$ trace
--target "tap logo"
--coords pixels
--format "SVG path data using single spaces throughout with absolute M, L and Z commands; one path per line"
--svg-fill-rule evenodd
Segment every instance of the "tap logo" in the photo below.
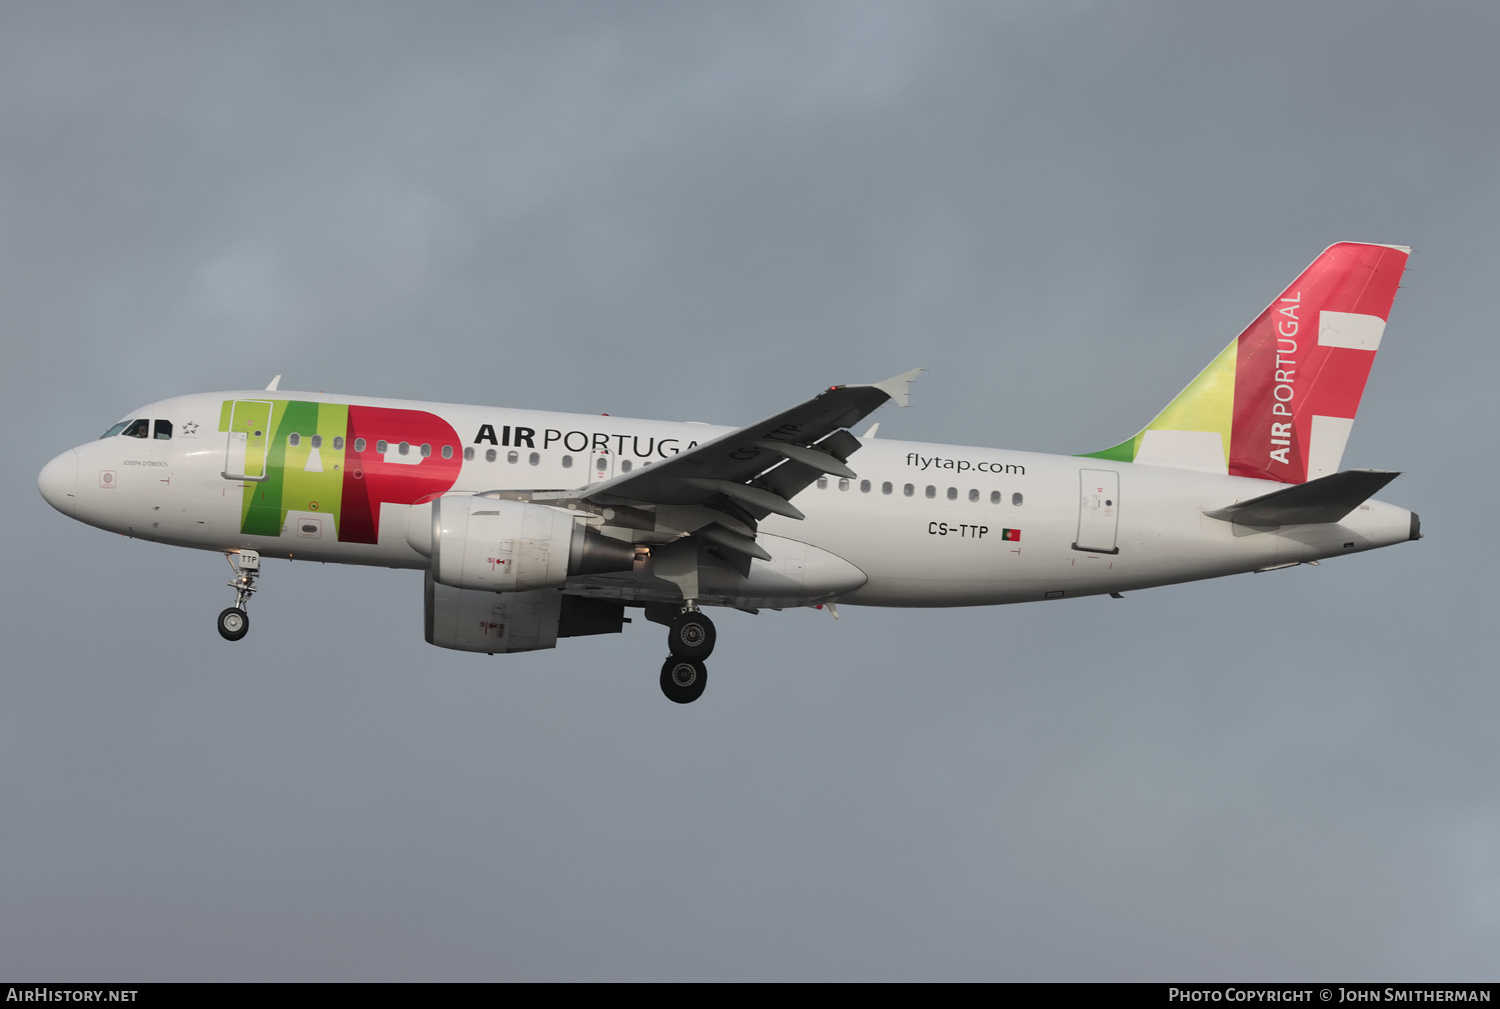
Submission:
M 226 473 L 245 476 L 241 531 L 251 535 L 280 536 L 289 512 L 317 512 L 332 519 L 339 542 L 375 544 L 379 540 L 381 504 L 409 505 L 448 491 L 457 480 L 462 464 L 461 443 L 454 429 L 443 419 L 426 411 L 279 400 L 225 401 L 219 430 L 231 434 Z

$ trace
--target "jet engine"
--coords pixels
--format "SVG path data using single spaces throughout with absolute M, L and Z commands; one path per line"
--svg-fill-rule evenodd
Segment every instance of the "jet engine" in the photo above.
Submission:
M 454 496 L 440 498 L 425 506 L 414 507 L 408 515 L 407 538 L 412 547 L 430 559 L 430 570 L 436 582 L 449 587 L 494 592 L 511 592 L 562 587 L 570 576 L 631 570 L 637 556 L 633 544 L 606 537 L 587 527 L 578 514 L 560 508 L 481 496 Z

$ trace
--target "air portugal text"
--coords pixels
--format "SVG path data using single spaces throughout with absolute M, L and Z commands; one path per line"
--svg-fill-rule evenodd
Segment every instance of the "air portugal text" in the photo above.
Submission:
M 472 443 L 504 447 L 547 449 L 558 444 L 569 452 L 602 451 L 611 452 L 620 457 L 628 455 L 641 459 L 666 458 L 697 446 L 698 441 L 690 441 L 685 444 L 679 439 L 594 431 L 545 429 L 541 433 L 541 445 L 537 445 L 538 432 L 533 427 L 502 425 L 497 429 L 493 424 L 482 424 Z
M 1288 452 L 1291 445 L 1292 415 L 1291 404 L 1295 396 L 1294 380 L 1296 360 L 1292 357 L 1297 351 L 1297 339 L 1300 321 L 1297 314 L 1301 299 L 1301 291 L 1293 295 L 1281 297 L 1279 312 L 1283 317 L 1277 323 L 1277 342 L 1271 410 L 1272 415 L 1270 444 L 1274 446 L 1269 453 L 1270 459 L 1285 465 L 1289 465 Z M 1276 422 L 1275 417 L 1287 418 L 1284 422 Z

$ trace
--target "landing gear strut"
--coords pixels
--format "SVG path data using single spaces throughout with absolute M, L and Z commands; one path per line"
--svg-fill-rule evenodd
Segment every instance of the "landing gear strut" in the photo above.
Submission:
M 682 704 L 690 703 L 701 697 L 706 685 L 706 667 L 703 661 L 712 653 L 716 640 L 716 631 L 712 620 L 698 609 L 695 602 L 690 600 L 684 609 L 668 622 L 668 644 L 671 654 L 663 664 L 660 681 L 662 692 L 672 701 Z
M 250 597 L 256 590 L 254 583 L 260 572 L 260 555 L 254 550 L 227 551 L 225 555 L 235 576 L 227 585 L 237 591 L 235 605 L 220 612 L 217 622 L 218 630 L 223 638 L 230 641 L 239 641 L 248 633 L 249 623 L 246 608 Z

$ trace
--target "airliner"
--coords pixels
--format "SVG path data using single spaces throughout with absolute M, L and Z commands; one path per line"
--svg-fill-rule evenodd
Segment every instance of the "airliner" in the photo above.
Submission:
M 621 632 L 634 611 L 668 629 L 660 686 L 670 701 L 692 703 L 704 690 L 717 631 L 704 607 L 759 610 L 847 605 L 899 607 L 971 606 L 1068 599 L 1299 565 L 1421 538 L 1417 514 L 1373 499 L 1397 472 L 1338 468 L 1410 251 L 1402 246 L 1344 243 L 1329 247 L 1137 434 L 1105 450 L 1071 456 L 892 440 L 855 426 L 888 401 L 904 406 L 919 369 L 868 385 L 838 385 L 758 423 L 737 427 L 280 391 L 279 376 L 264 389 L 188 395 L 134 409 L 97 439 L 57 455 L 39 474 L 39 490 L 55 509 L 90 526 L 150 541 L 225 553 L 235 602 L 218 615 L 218 633 L 235 642 L 249 631 L 248 605 L 265 557 L 423 569 L 425 640 L 439 647 L 492 654 L 555 648 L 560 638 Z

